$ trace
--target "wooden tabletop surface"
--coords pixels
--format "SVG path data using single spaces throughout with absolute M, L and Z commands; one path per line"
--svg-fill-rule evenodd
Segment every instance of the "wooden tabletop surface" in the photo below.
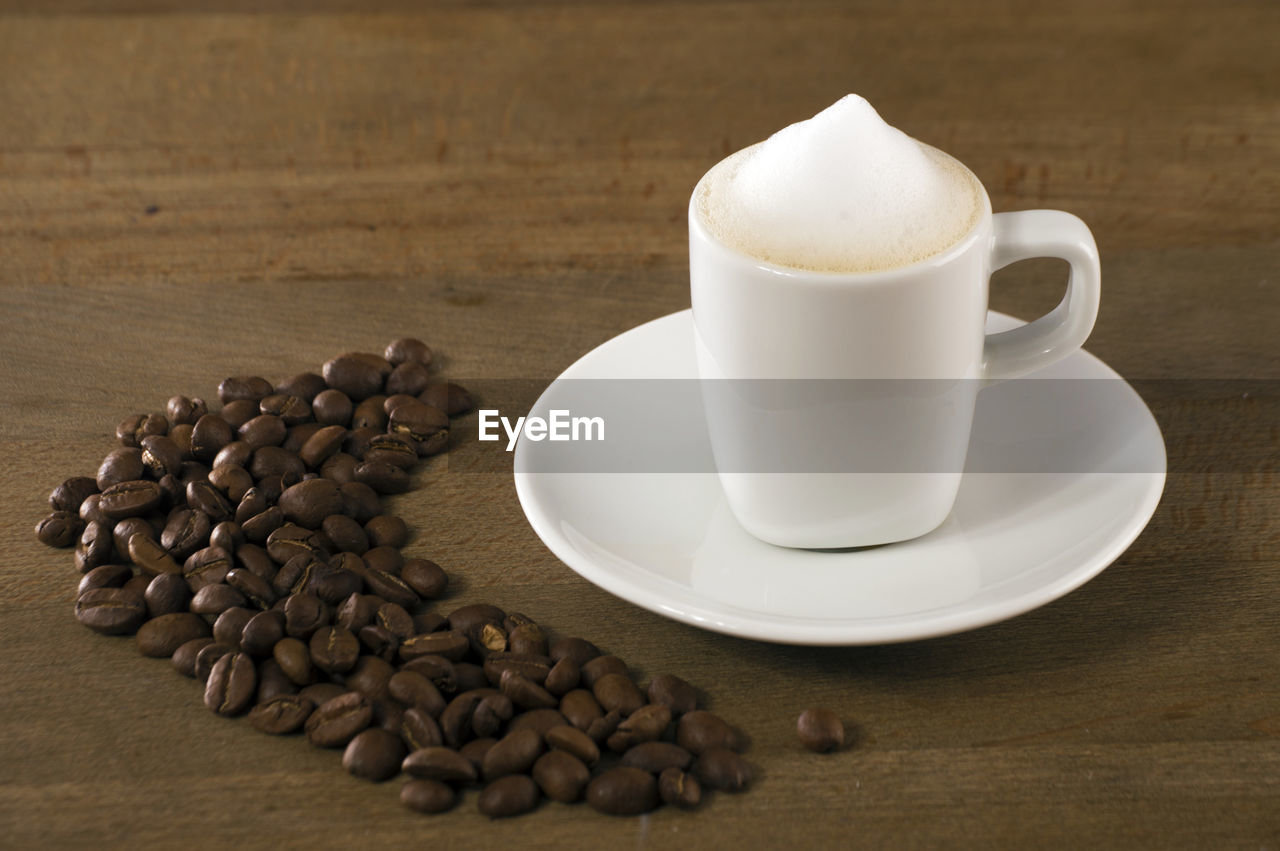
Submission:
M 0 846 L 317 847 L 970 847 L 1277 848 L 1280 844 L 1280 493 L 1277 480 L 1280 268 L 1280 9 L 1270 0 L 802 2 L 235 2 L 7 0 L 0 22 L 0 552 Z M 715 794 L 698 810 L 622 819 L 551 803 L 520 819 L 489 822 L 470 791 L 452 813 L 428 818 L 400 807 L 397 782 L 375 785 L 345 775 L 338 755 L 215 716 L 200 704 L 200 685 L 73 620 L 77 574 L 69 551 L 43 548 L 31 532 L 55 483 L 96 469 L 120 419 L 180 393 L 213 398 L 221 377 L 252 372 L 281 380 L 347 350 L 376 350 L 396 336 L 421 336 L 443 353 L 441 373 L 464 382 L 516 378 L 548 382 L 578 357 L 626 329 L 688 306 L 686 205 L 693 183 L 720 157 L 819 110 L 850 90 L 867 96 L 889 122 L 967 162 L 988 187 L 995 209 L 1065 208 L 1090 223 L 1102 253 L 1104 302 L 1088 348 L 1127 378 L 1144 380 L 1168 445 L 1170 472 L 1161 504 L 1140 538 L 1095 580 L 1052 604 L 994 626 L 922 642 L 855 648 L 787 647 L 709 633 L 645 611 L 590 585 L 555 558 L 528 526 L 508 474 L 451 475 L 439 465 L 418 474 L 424 486 L 391 503 L 413 528 L 409 548 L 448 567 L 455 587 L 441 608 L 488 600 L 622 655 L 643 678 L 670 671 L 703 688 L 712 709 L 748 731 L 758 779 L 746 794 Z M 1021 318 L 1041 314 L 1061 296 L 1062 268 L 1032 261 L 996 275 L 991 306 Z M 797 713 L 820 704 L 851 723 L 853 746 L 824 757 L 802 750 L 793 731 Z

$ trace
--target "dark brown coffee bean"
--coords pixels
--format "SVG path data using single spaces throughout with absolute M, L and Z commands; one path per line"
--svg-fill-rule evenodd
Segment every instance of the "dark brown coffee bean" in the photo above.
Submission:
M 223 549 L 229 552 L 234 552 L 245 543 L 245 537 L 240 524 L 232 520 L 227 520 L 215 525 L 210 533 L 209 544 Z
M 398 548 L 383 546 L 379 546 L 368 549 L 362 556 L 362 560 L 369 569 L 392 574 L 398 576 L 404 561 L 403 557 Z
M 224 584 L 202 586 L 193 596 L 189 605 L 190 611 L 199 614 L 216 616 L 230 608 L 237 607 L 243 607 L 247 601 L 241 592 Z
M 49 503 L 51 510 L 55 512 L 62 511 L 77 514 L 86 498 L 99 492 L 96 479 L 82 476 L 68 478 L 54 488 L 49 497 Z
M 669 768 L 673 767 L 682 771 L 688 768 L 693 763 L 693 755 L 683 748 L 672 743 L 660 741 L 649 741 L 633 746 L 623 754 L 622 764 L 636 767 L 654 774 L 658 774 Z
M 588 688 L 592 688 L 597 680 L 604 675 L 609 673 L 618 674 L 630 679 L 629 669 L 623 660 L 613 655 L 601 655 L 590 660 L 580 666 L 581 680 Z
M 547 708 L 540 708 L 526 711 L 514 716 L 508 724 L 507 729 L 507 734 L 525 729 L 530 730 L 544 737 L 549 730 L 559 726 L 567 725 L 568 721 L 557 709 Z
M 454 664 L 454 671 L 458 689 L 462 691 L 474 689 L 491 689 L 490 685 L 482 667 L 474 663 L 462 661 Z
M 269 656 L 258 660 L 258 685 L 254 703 L 261 703 L 266 702 L 280 696 L 288 696 L 297 694 L 299 690 L 288 678 L 275 660 Z
M 315 672 L 307 645 L 297 638 L 287 637 L 277 641 L 272 650 L 272 655 L 290 681 L 301 687 L 309 685 L 315 681 Z
M 140 441 L 141 460 L 148 474 L 157 481 L 166 475 L 181 475 L 183 460 L 183 452 L 172 439 L 163 435 L 148 435 Z
M 400 735 L 410 750 L 417 750 L 423 748 L 443 745 L 443 735 L 438 723 L 432 715 L 417 706 L 409 706 L 404 712 L 401 719 Z
M 592 643 L 581 638 L 567 637 L 558 639 L 551 643 L 549 650 L 549 654 L 552 660 L 557 662 L 565 658 L 571 658 L 580 668 L 589 661 L 601 655 L 601 651 Z
M 559 710 L 569 721 L 574 727 L 585 732 L 595 721 L 604 715 L 604 711 L 590 690 L 582 689 L 574 689 L 562 696 L 559 705 Z
M 422 558 L 410 558 L 405 560 L 400 572 L 400 578 L 423 599 L 434 599 L 440 596 L 447 586 L 448 578 L 444 570 L 435 562 Z
M 100 501 L 101 497 L 99 493 L 94 493 L 85 498 L 80 507 L 78 514 L 81 520 L 87 524 L 93 522 L 109 522 L 100 511 Z
M 611 815 L 637 815 L 648 812 L 657 807 L 659 800 L 656 778 L 648 772 L 629 766 L 618 766 L 604 772 L 590 781 L 586 791 L 586 800 L 593 809 Z
M 272 655 L 275 645 L 285 637 L 284 625 L 286 620 L 282 611 L 262 611 L 255 613 L 245 624 L 240 635 L 240 645 L 243 650 L 258 658 Z
M 189 587 L 195 592 L 208 585 L 221 584 L 233 566 L 230 553 L 218 547 L 211 546 L 197 551 L 187 558 L 181 569 L 182 574 Z
M 328 563 L 314 562 L 311 566 L 308 578 L 297 587 L 320 598 L 323 602 L 333 605 L 339 605 L 354 593 L 358 593 L 364 586 L 362 575 L 341 566 L 342 560 L 335 560 Z
M 592 693 L 606 712 L 616 709 L 625 717 L 646 704 L 644 695 L 630 678 L 620 673 L 607 673 L 598 677 L 592 686 Z
M 270 583 L 272 583 L 279 570 L 279 566 L 271 559 L 264 547 L 247 543 L 240 546 L 235 550 L 234 557 L 235 566 L 248 571 Z
M 370 698 L 389 699 L 389 681 L 395 670 L 385 660 L 369 655 L 363 655 L 344 677 L 348 689 L 359 691 Z
M 415 634 L 413 619 L 404 608 L 394 603 L 383 603 L 376 612 L 375 619 L 377 625 L 388 631 L 401 640 L 407 639 Z
M 290 636 L 303 639 L 309 639 L 322 627 L 329 623 L 330 613 L 325 603 L 313 595 L 304 593 L 287 596 L 284 606 L 286 621 L 286 633 Z
M 471 718 L 471 725 L 473 733 L 476 737 L 485 738 L 497 735 L 504 724 L 512 718 L 515 712 L 515 707 L 511 700 L 502 694 L 489 694 L 477 704 Z
M 222 657 L 213 665 L 206 683 L 204 698 L 205 705 L 219 715 L 228 716 L 238 715 L 248 709 L 256 692 L 257 674 L 253 661 L 246 653 L 232 652 Z
M 364 529 L 371 545 L 375 547 L 379 546 L 402 547 L 408 542 L 408 529 L 402 518 L 392 515 L 379 514 L 369 519 L 365 524 Z
M 590 779 L 590 772 L 582 762 L 566 751 L 562 750 L 552 750 L 540 756 L 533 765 L 531 775 L 547 798 L 563 803 L 572 803 L 580 798 Z
M 475 782 L 478 777 L 477 770 L 470 761 L 451 748 L 439 746 L 418 749 L 408 754 L 402 762 L 402 770 L 417 778 L 433 780 L 453 784 L 466 784 Z
M 424 779 L 414 779 L 406 782 L 401 789 L 400 798 L 401 803 L 408 808 L 422 813 L 433 814 L 444 812 L 452 808 L 456 802 L 456 794 L 450 786 L 439 781 Z
M 529 729 L 519 729 L 502 738 L 485 755 L 482 766 L 482 772 L 485 780 L 492 780 L 505 775 L 526 772 L 542 753 L 544 748 L 541 735 Z
M 144 574 L 134 575 L 120 589 L 127 592 L 145 601 L 145 592 L 151 578 Z
M 130 517 L 116 522 L 112 530 L 112 539 L 115 552 L 127 557 L 129 551 L 128 542 L 133 534 L 142 534 L 154 541 L 158 538 L 155 528 L 148 519 L 141 517 Z
M 394 340 L 388 344 L 384 352 L 384 359 L 395 366 L 408 362 L 413 362 L 425 366 L 430 366 L 433 360 L 433 353 L 430 347 L 420 339 L 407 337 Z
M 284 393 L 277 392 L 263 398 L 259 402 L 259 409 L 263 415 L 277 416 L 286 426 L 295 426 L 309 421 L 312 416 L 310 403 L 300 397 Z
M 99 508 L 105 517 L 112 520 L 144 515 L 156 508 L 161 503 L 162 493 L 157 482 L 144 480 L 130 480 L 111 485 L 103 490 L 99 503 Z
M 408 473 L 402 469 L 386 461 L 363 461 L 355 467 L 355 481 L 368 485 L 378 494 L 387 495 L 405 493 L 410 487 L 411 483 Z
M 343 392 L 330 388 L 322 391 L 313 398 L 311 403 L 313 415 L 318 423 L 325 425 L 333 425 L 345 427 L 349 425 L 354 406 L 350 398 Z
M 383 432 L 387 424 L 387 418 L 383 406 L 386 396 L 380 393 L 364 399 L 355 406 L 352 416 L 351 427 L 352 431 L 368 431 L 370 437 Z M 361 457 L 365 455 L 363 451 L 352 451 L 352 445 L 348 444 L 346 451 Z
M 694 767 L 693 772 L 703 786 L 727 792 L 736 792 L 744 790 L 750 783 L 753 777 L 753 771 L 749 763 L 734 751 L 721 747 L 715 747 L 704 751 L 699 755 Z
M 825 753 L 837 750 L 843 745 L 845 736 L 844 725 L 837 714 L 828 709 L 816 708 L 804 711 L 797 720 L 797 733 L 802 743 L 807 749 L 819 753 Z
M 718 716 L 705 710 L 696 710 L 682 715 L 677 726 L 676 742 L 697 756 L 712 748 L 727 748 L 733 750 L 740 750 L 746 747 L 745 738 L 738 730 Z
M 413 614 L 415 628 L 415 632 L 420 634 L 436 632 L 447 628 L 447 618 L 438 612 L 419 610 Z
M 383 571 L 375 570 L 359 565 L 353 565 L 353 570 L 362 578 L 366 590 L 370 593 L 378 596 L 388 602 L 395 603 L 407 609 L 415 606 L 420 602 L 416 592 L 397 576 Z M 466 636 L 462 635 L 462 641 L 469 647 Z
M 258 376 L 233 376 L 225 379 L 220 383 L 217 390 L 220 401 L 225 404 L 238 400 L 250 400 L 256 402 L 266 396 L 270 395 L 273 391 L 271 384 L 263 378 Z
M 505 652 L 507 647 L 507 639 L 506 632 L 498 622 L 488 622 L 480 624 L 469 630 L 467 634 L 470 641 L 473 653 L 480 658 L 486 658 L 492 654 Z
M 196 459 L 207 463 L 212 462 L 222 448 L 234 440 L 234 430 L 228 422 L 217 414 L 205 414 L 194 423 L 191 439 L 191 452 Z
M 603 744 L 615 732 L 623 717 L 619 711 L 615 709 L 592 721 L 585 731 L 587 735 L 599 744 Z
M 470 723 L 475 708 L 486 693 L 480 690 L 469 690 L 456 695 L 445 707 L 438 720 L 446 746 L 457 748 L 473 735 Z
M 561 696 L 578 687 L 580 680 L 580 670 L 577 664 L 570 658 L 564 658 L 554 664 L 548 673 L 542 686 L 550 693 L 557 696 Z
M 530 811 L 536 807 L 541 797 L 541 792 L 537 784 L 529 776 L 520 774 L 510 774 L 502 777 L 488 784 L 481 792 L 478 798 L 478 808 L 481 813 L 491 818 L 500 818 L 516 816 Z
M 359 401 L 382 392 L 385 379 L 392 369 L 391 364 L 377 355 L 353 352 L 344 354 L 327 361 L 322 367 L 322 374 L 329 387 L 338 390 L 353 400 Z
M 368 551 L 369 547 L 367 537 L 362 527 L 354 519 L 343 514 L 333 514 L 324 518 L 321 524 L 321 530 L 333 543 L 337 550 L 361 555 Z
M 440 656 L 434 655 L 425 655 L 405 662 L 401 665 L 402 670 L 416 672 L 427 678 L 443 694 L 452 694 L 458 691 L 455 666 L 452 662 Z
M 222 468 L 232 469 L 237 468 L 247 473 L 247 468 L 251 460 L 253 452 L 252 448 L 244 442 L 239 440 L 233 440 L 222 447 L 209 463 L 211 468 L 210 478 L 212 479 L 212 471 Z M 252 486 L 252 479 L 249 484 Z
M 319 682 L 300 688 L 298 692 L 299 696 L 305 697 L 310 700 L 317 706 L 321 705 L 348 692 L 344 687 L 332 682 Z
M 191 554 L 207 545 L 212 523 L 209 517 L 200 511 L 188 508 L 181 508 L 172 512 L 160 538 L 161 546 L 177 559 L 184 559 Z
M 280 695 L 259 703 L 249 711 L 248 720 L 253 727 L 261 732 L 273 735 L 282 735 L 292 733 L 301 729 L 315 708 L 313 701 L 299 695 Z
M 664 803 L 684 809 L 689 809 L 697 806 L 701 799 L 701 787 L 696 778 L 677 767 L 668 767 L 661 772 L 658 778 L 658 786 L 659 796 Z
M 185 611 L 191 598 L 191 592 L 185 580 L 178 573 L 162 573 L 151 578 L 144 593 L 148 616 L 152 618 L 165 614 Z
M 314 746 L 331 748 L 345 746 L 354 736 L 369 726 L 373 718 L 372 704 L 367 697 L 357 692 L 347 692 L 318 706 L 308 718 L 305 727 L 307 738 Z
M 463 415 L 475 406 L 475 400 L 471 393 L 460 385 L 453 382 L 433 381 L 418 397 L 420 401 L 442 410 L 451 417 Z
M 435 436 L 442 432 L 447 432 L 449 423 L 447 415 L 442 411 L 429 405 L 417 401 L 397 406 L 388 419 L 387 429 L 390 433 L 407 439 L 420 456 L 431 454 L 429 447 L 433 446 L 432 439 L 440 440 Z
M 35 528 L 35 533 L 38 540 L 47 546 L 59 548 L 66 548 L 74 545 L 79 538 L 84 528 L 84 523 L 75 513 L 63 510 L 55 510 L 38 522 Z
M 201 637 L 185 642 L 173 653 L 171 660 L 174 667 L 180 674 L 192 678 L 196 676 L 196 667 L 198 654 L 205 647 L 213 643 L 213 639 L 209 637 Z
M 357 637 L 366 653 L 380 658 L 390 662 L 396 659 L 401 639 L 380 625 L 373 624 L 361 628 L 357 633 Z
M 93 588 L 80 595 L 75 603 L 75 617 L 83 625 L 101 634 L 108 635 L 132 634 L 142 626 L 146 618 L 146 606 L 140 597 L 121 588 Z
M 206 645 L 197 652 L 194 668 L 194 677 L 202 681 L 207 681 L 213 667 L 219 659 L 235 651 L 236 647 L 232 644 L 219 641 L 215 638 L 211 643 Z
M 280 497 L 279 505 L 288 521 L 296 523 L 308 529 L 319 529 L 327 516 L 340 513 L 344 508 L 338 484 L 329 479 L 317 478 L 300 482 L 288 488 Z
M 77 597 L 88 591 L 97 588 L 120 588 L 133 577 L 132 568 L 126 565 L 106 564 L 94 568 L 84 574 L 77 589 Z
M 351 595 L 338 606 L 334 618 L 334 623 L 354 632 L 358 632 L 362 628 L 372 623 L 376 615 L 377 610 L 384 602 L 381 598 L 371 595 L 357 593 Z
M 661 704 L 647 704 L 633 712 L 621 721 L 617 729 L 607 740 L 608 747 L 615 752 L 623 752 L 639 744 L 656 741 L 662 737 L 671 721 L 672 716 L 669 708 Z
M 647 691 L 649 702 L 668 706 L 674 717 L 697 709 L 697 694 L 695 688 L 679 677 L 669 674 L 663 674 L 654 677 L 650 682 Z
M 457 630 L 447 631 L 413 636 L 402 643 L 399 649 L 400 658 L 409 660 L 426 655 L 435 655 L 456 662 L 462 659 L 470 649 L 470 643 L 465 634 Z
M 274 389 L 276 394 L 282 394 L 295 396 L 309 403 L 320 393 L 327 389 L 327 385 L 322 376 L 315 372 L 308 371 L 293 376 L 278 383 Z
M 510 698 L 512 702 L 523 709 L 551 708 L 558 707 L 560 701 L 540 686 L 512 670 L 506 670 L 501 674 L 500 687 L 503 694 Z
M 142 460 L 142 452 L 135 447 L 119 447 L 110 451 L 99 466 L 95 483 L 99 492 L 103 492 L 120 483 L 142 479 L 146 473 L 146 467 Z
M 252 606 L 264 611 L 270 608 L 275 602 L 278 596 L 271 584 L 255 574 L 245 569 L 238 568 L 228 571 L 226 578 L 226 584 L 239 591 Z
M 340 627 L 325 626 L 318 629 L 311 637 L 309 647 L 313 663 L 319 668 L 330 673 L 343 673 L 352 670 L 360 656 L 360 644 L 351 632 Z
M 210 480 L 196 480 L 186 485 L 186 500 L 189 507 L 206 515 L 213 524 L 233 518 L 234 508 L 228 497 Z M 224 467 L 223 470 L 239 470 L 248 479 L 248 473 L 236 467 Z M 221 478 L 234 478 L 236 474 L 222 473 Z
M 166 405 L 166 415 L 169 421 L 174 424 L 193 424 L 207 412 L 207 404 L 202 398 L 190 398 L 180 395 L 171 396 Z
M 451 629 L 467 632 L 487 622 L 495 622 L 500 624 L 505 618 L 505 612 L 496 606 L 490 604 L 478 603 L 463 606 L 453 610 L 448 616 Z
M 359 732 L 348 744 L 344 752 L 342 763 L 345 770 L 354 776 L 374 782 L 380 782 L 390 779 L 400 772 L 402 761 L 406 755 L 405 748 L 399 736 L 380 728 L 371 728 Z
M 548 652 L 548 643 L 545 633 L 537 624 L 521 624 L 508 631 L 508 647 L 511 652 L 516 653 L 536 654 L 545 656 Z
M 406 438 L 396 434 L 376 434 L 371 436 L 361 456 L 363 462 L 385 462 L 406 471 L 413 469 L 419 462 L 419 455 L 414 445 Z
M 595 742 L 581 730 L 568 724 L 549 729 L 544 735 L 545 742 L 549 748 L 567 751 L 580 761 L 589 766 L 594 764 L 600 757 L 599 749 Z
M 485 658 L 484 669 L 488 682 L 494 686 L 500 686 L 503 674 L 508 671 L 518 674 L 533 683 L 541 685 L 549 675 L 549 658 L 535 655 L 499 652 L 490 654 Z
M 301 542 L 309 541 L 312 536 L 308 535 L 294 539 L 273 539 L 285 524 L 285 516 L 282 508 L 273 505 L 240 521 L 243 533 L 247 541 L 257 544 L 266 543 L 269 548 L 274 544 L 281 555 L 288 555 L 288 551 L 283 548 L 291 546 L 298 547 L 291 552 L 297 553 L 302 547 Z M 306 554 L 311 556 L 313 548 L 308 545 Z M 272 549 L 267 550 L 272 554 Z
M 130 536 L 128 543 L 128 552 L 130 560 L 147 576 L 157 576 L 163 574 L 181 574 L 183 570 L 166 549 L 145 532 L 137 532 Z
M 240 429 L 253 418 L 259 414 L 259 407 L 256 401 L 248 399 L 239 399 L 228 403 L 222 407 L 219 414 L 238 434 Z
M 111 521 L 88 521 L 85 526 L 76 545 L 75 565 L 82 574 L 108 562 L 110 558 L 113 546 L 111 530 Z
M 215 641 L 225 643 L 240 649 L 244 628 L 257 612 L 245 607 L 232 607 L 225 610 L 217 616 L 212 628 Z
M 210 636 L 212 631 L 206 621 L 197 614 L 189 612 L 181 612 L 163 615 L 144 622 L 137 630 L 137 643 L 140 651 L 144 656 L 156 658 L 171 657 L 178 647 L 195 638 Z
M 411 361 L 399 364 L 386 379 L 385 388 L 387 393 L 403 395 L 412 399 L 415 403 L 420 401 L 413 397 L 427 389 L 431 382 L 430 373 L 426 365 Z
M 268 488 L 268 484 L 275 485 L 268 480 L 283 479 L 282 485 L 286 486 L 298 482 L 306 472 L 306 466 L 297 455 L 277 446 L 268 445 L 255 450 L 247 469 L 272 501 L 279 498 L 280 492 L 272 494 Z

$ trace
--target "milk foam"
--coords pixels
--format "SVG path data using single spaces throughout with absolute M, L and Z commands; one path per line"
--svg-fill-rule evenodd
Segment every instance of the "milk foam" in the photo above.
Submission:
M 980 188 L 965 168 L 949 156 L 923 144 L 885 123 L 865 99 L 849 94 L 813 118 L 786 127 L 763 142 L 738 152 L 714 167 L 703 180 L 696 202 L 703 221 L 721 241 L 747 254 L 778 265 L 829 272 L 865 272 L 909 265 L 945 250 L 967 233 L 980 215 Z

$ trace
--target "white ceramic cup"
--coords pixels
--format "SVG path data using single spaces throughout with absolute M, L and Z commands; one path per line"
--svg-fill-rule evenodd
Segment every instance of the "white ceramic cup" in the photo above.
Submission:
M 1078 350 L 1093 328 L 1100 297 L 1100 265 L 1093 235 L 1079 218 L 1062 211 L 1042 210 L 992 214 L 988 196 L 974 176 L 982 210 L 973 229 L 945 251 L 909 266 L 867 273 L 823 273 L 778 266 L 731 249 L 709 232 L 698 210 L 699 183 L 689 207 L 691 293 L 697 355 L 712 450 L 729 507 L 742 527 L 764 542 L 796 548 L 845 548 L 891 543 L 924 535 L 939 526 L 951 511 L 960 483 L 977 392 L 984 384 L 1029 373 Z M 1058 257 L 1071 264 L 1067 292 L 1056 308 L 1028 325 L 1000 333 L 984 334 L 991 272 L 1020 259 Z

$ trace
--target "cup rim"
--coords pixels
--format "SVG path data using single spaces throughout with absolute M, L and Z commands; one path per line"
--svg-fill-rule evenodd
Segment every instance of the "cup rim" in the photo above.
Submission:
M 959 239 L 941 251 L 905 265 L 860 272 L 817 270 L 779 264 L 756 257 L 726 243 L 711 232 L 702 219 L 697 206 L 698 195 L 708 175 L 722 162 L 756 145 L 748 146 L 720 160 L 698 180 L 691 195 L 688 208 L 690 239 L 696 234 L 701 240 L 736 259 L 753 267 L 786 278 L 826 281 L 843 283 L 881 281 L 943 266 L 968 250 L 979 237 L 984 225 L 993 215 L 989 194 L 975 173 L 957 158 L 926 143 L 916 141 L 920 144 L 949 158 L 969 176 L 978 190 L 980 209 L 971 226 Z

